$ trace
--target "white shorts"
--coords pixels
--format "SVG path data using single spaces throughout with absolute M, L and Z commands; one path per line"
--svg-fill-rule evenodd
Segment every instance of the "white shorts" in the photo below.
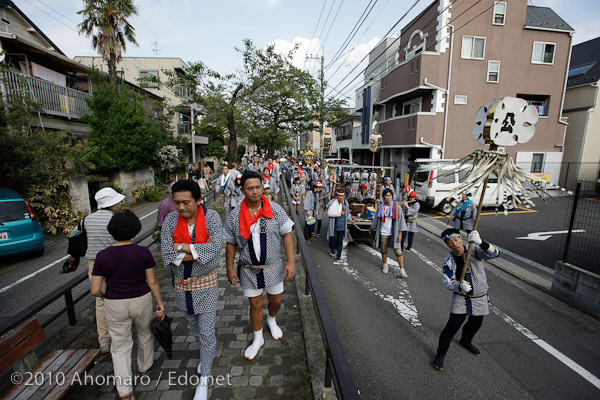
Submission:
M 283 293 L 284 289 L 284 284 L 285 283 L 281 282 L 280 283 L 274 286 L 266 287 L 264 289 L 268 294 L 275 295 Z M 263 288 L 259 289 L 255 289 L 252 288 L 248 289 L 243 289 L 243 295 L 246 297 L 256 297 L 262 295 L 263 291 Z

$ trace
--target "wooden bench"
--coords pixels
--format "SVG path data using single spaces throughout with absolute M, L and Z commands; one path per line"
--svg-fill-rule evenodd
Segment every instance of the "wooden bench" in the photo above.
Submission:
M 67 350 L 55 350 L 51 353 L 29 373 L 21 375 L 22 381 L 11 389 L 4 399 L 29 399 L 33 400 L 40 399 L 61 399 L 70 388 L 76 374 L 80 374 L 80 379 L 83 383 L 83 374 L 100 354 L 100 349 L 69 349 Z M 12 331 L 5 337 L 0 340 L 0 374 L 5 372 L 15 363 L 24 356 L 47 336 L 36 318 L 32 318 Z

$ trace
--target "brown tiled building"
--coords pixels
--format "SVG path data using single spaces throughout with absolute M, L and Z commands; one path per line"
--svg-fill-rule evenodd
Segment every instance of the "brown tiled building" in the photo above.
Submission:
M 509 96 L 520 97 L 538 107 L 540 118 L 536 126 L 536 134 L 530 142 L 503 149 L 513 155 L 519 165 L 535 172 L 549 172 L 551 181 L 558 181 L 567 124 L 561 119 L 573 29 L 549 8 L 528 6 L 526 0 L 494 1 L 460 0 L 439 0 L 434 2 L 401 30 L 398 49 L 391 58 L 378 60 L 383 67 L 379 77 L 379 99 L 374 99 L 370 111 L 379 110 L 379 128 L 383 135 L 382 164 L 396 165 L 400 175 L 413 169 L 415 158 L 459 158 L 477 149 L 487 147 L 476 143 L 472 136 L 475 115 L 480 106 L 495 97 Z

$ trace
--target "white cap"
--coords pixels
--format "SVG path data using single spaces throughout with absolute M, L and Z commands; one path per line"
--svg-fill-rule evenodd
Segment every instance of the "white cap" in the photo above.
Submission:
M 94 197 L 98 205 L 98 209 L 102 209 L 109 208 L 121 202 L 125 197 L 125 196 L 117 192 L 112 188 L 106 187 L 100 190 L 96 193 Z

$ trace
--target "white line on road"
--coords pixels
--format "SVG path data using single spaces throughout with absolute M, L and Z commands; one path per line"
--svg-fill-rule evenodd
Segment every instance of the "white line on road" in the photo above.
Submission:
M 557 359 L 596 387 L 600 389 L 600 380 L 591 373 L 555 348 L 540 338 L 527 328 L 519 323 L 496 307 L 489 303 L 489 308 L 511 326 Z M 413 248 L 411 251 L 415 253 L 421 260 L 439 272 L 443 273 L 442 268 L 437 265 Z
M 10 285 L 0 289 L 0 294 L 5 292 L 9 290 L 19 284 L 46 270 L 47 269 L 67 259 L 70 256 L 68 255 L 59 259 L 29 275 L 23 277 L 16 281 Z M 155 210 L 139 218 L 141 220 L 157 212 L 157 210 Z
M 16 281 L 12 284 L 8 286 L 1 289 L 0 288 L 0 293 L 3 293 L 9 290 L 19 284 L 25 281 L 55 265 L 65 260 L 70 256 L 68 255 L 60 259 L 53 262 L 31 274 L 24 277 Z
M 157 209 L 139 218 L 141 220 L 142 220 L 151 215 L 157 212 L 159 210 Z

